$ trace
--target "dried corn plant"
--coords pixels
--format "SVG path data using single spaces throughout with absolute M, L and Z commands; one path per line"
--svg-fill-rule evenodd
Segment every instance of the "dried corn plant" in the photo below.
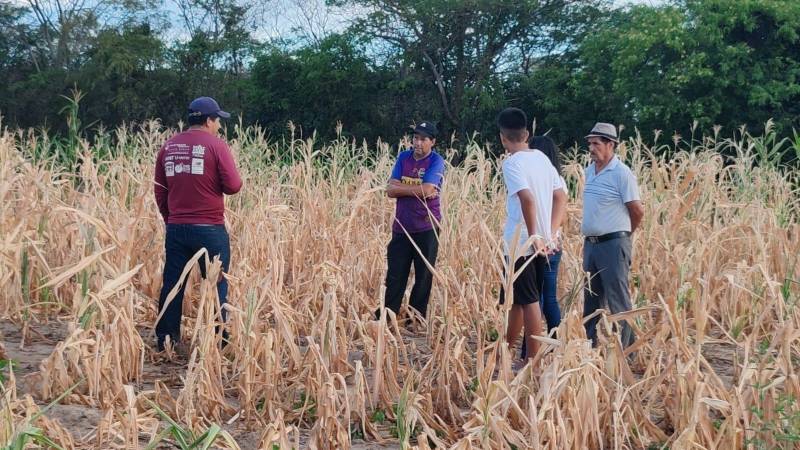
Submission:
M 221 276 L 221 261 L 215 257 L 213 264 L 208 258 L 208 253 L 202 249 L 198 256 L 205 258 L 207 277 L 201 284 L 198 302 L 198 318 L 193 328 L 191 343 L 193 348 L 183 382 L 183 386 L 177 398 L 177 415 L 191 430 L 197 430 L 207 425 L 206 421 L 220 422 L 223 415 L 230 417 L 233 411 L 225 396 L 225 389 L 227 382 L 225 375 L 226 367 L 220 351 L 222 336 L 216 330 L 222 321 L 215 281 Z
M 215 284 L 221 266 L 208 260 L 208 280 L 201 279 L 193 261 L 186 267 L 183 336 L 191 349 L 187 363 L 174 378 L 143 383 L 143 373 L 164 363 L 151 351 L 163 265 L 163 224 L 152 199 L 152 160 L 169 132 L 153 121 L 136 130 L 124 127 L 92 142 L 81 141 L 79 170 L 70 173 L 40 156 L 53 143 L 41 133 L 3 130 L 0 139 L 0 314 L 10 324 L 2 333 L 19 333 L 20 352 L 37 339 L 40 327 L 57 323 L 66 331 L 25 385 L 41 402 L 56 399 L 98 410 L 102 420 L 89 432 L 66 431 L 50 413 L 31 421 L 37 406 L 24 395 L 17 397 L 17 378 L 5 376 L 0 444 L 6 444 L 34 426 L 65 448 L 132 448 L 190 439 L 234 449 L 233 437 L 255 432 L 254 445 L 263 448 L 346 448 L 363 440 L 409 448 L 572 448 L 791 448 L 800 434 L 800 241 L 798 173 L 762 164 L 755 157 L 760 137 L 715 138 L 648 146 L 636 136 L 618 149 L 639 178 L 647 217 L 635 236 L 631 286 L 634 311 L 616 316 L 601 312 L 598 349 L 590 347 L 583 328 L 580 217 L 585 153 L 569 153 L 564 168 L 570 194 L 559 294 L 564 318 L 555 338 L 539 337 L 545 352 L 522 371 L 512 371 L 514 352 L 504 344 L 505 309 L 496 304 L 503 268 L 499 240 L 505 194 L 496 162 L 485 149 L 471 143 L 460 166 L 449 167 L 441 197 L 445 212 L 428 319 L 409 331 L 388 310 L 377 321 L 372 314 L 382 302 L 386 244 L 394 206 L 381 192 L 395 159 L 385 144 L 370 148 L 342 138 L 324 145 L 309 139 L 269 143 L 259 129 L 237 129 L 231 145 L 242 171 L 246 189 L 227 200 L 226 219 L 232 242 L 227 325 L 231 337 L 224 348 L 216 331 L 220 321 Z M 637 344 L 623 350 L 614 331 L 619 320 L 627 320 L 637 332 Z
M 0 405 L 0 443 L 6 448 L 14 449 L 35 446 L 39 448 L 75 448 L 75 440 L 72 434 L 57 421 L 46 416 L 45 412 L 77 386 L 72 386 L 59 397 L 43 408 L 36 404 L 34 400 L 28 393 L 21 398 L 18 396 L 14 372 L 9 370 L 8 377 L 0 387 L 2 395 L 2 405 Z
M 125 404 L 124 385 L 131 381 L 136 381 L 140 378 L 143 365 L 144 343 L 135 326 L 132 300 L 127 296 L 123 296 L 119 306 L 110 301 L 110 290 L 119 289 L 124 280 L 115 279 L 105 284 L 99 295 L 93 297 L 86 313 L 70 324 L 67 338 L 57 344 L 51 355 L 41 362 L 38 373 L 31 374 L 31 378 L 38 387 L 42 399 L 49 400 L 56 397 L 81 378 L 86 381 L 68 397 L 68 401 L 106 408 L 116 404 Z M 131 278 L 126 274 L 122 278 Z M 98 305 L 96 309 L 92 309 L 93 305 Z
M 97 428 L 84 440 L 94 448 L 123 449 L 135 449 L 142 448 L 141 439 L 145 438 L 147 443 L 154 441 L 158 435 L 159 421 L 155 412 L 151 409 L 140 411 L 141 407 L 139 399 L 136 395 L 134 386 L 128 384 L 123 388 L 125 396 L 124 406 L 107 409 Z

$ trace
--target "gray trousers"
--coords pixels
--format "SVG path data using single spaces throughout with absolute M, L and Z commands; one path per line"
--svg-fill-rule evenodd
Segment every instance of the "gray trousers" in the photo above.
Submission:
M 583 259 L 583 270 L 590 273 L 584 284 L 584 318 L 600 308 L 606 308 L 613 314 L 619 313 L 631 310 L 631 304 L 628 279 L 629 275 L 632 255 L 632 242 L 630 237 L 623 237 L 598 243 L 584 242 Z M 626 321 L 621 321 L 621 339 L 623 346 L 627 347 L 634 343 L 635 337 L 631 327 Z M 592 340 L 593 345 L 597 345 L 597 332 L 596 328 L 599 320 L 599 316 L 590 320 L 585 324 L 587 336 Z

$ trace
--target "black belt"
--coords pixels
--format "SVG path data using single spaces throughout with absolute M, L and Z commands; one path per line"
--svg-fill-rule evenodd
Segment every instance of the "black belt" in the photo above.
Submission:
M 167 224 L 170 225 L 182 226 L 201 227 L 222 227 L 225 225 L 221 224 Z
M 591 243 L 598 243 L 629 236 L 632 234 L 627 231 L 620 231 L 618 232 L 614 232 L 606 234 L 599 236 L 586 236 L 585 240 Z

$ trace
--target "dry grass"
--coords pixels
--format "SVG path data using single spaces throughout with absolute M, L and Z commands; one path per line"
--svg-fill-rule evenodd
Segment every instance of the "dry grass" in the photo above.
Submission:
M 23 350 L 44 322 L 62 322 L 69 331 L 21 387 L 11 372 L 4 372 L 0 443 L 11 443 L 33 424 L 64 448 L 143 448 L 164 438 L 180 446 L 182 438 L 237 449 L 231 434 L 252 429 L 261 448 L 346 448 L 360 441 L 423 448 L 712 448 L 792 448 L 800 437 L 800 310 L 800 235 L 797 176 L 753 164 L 753 139 L 697 142 L 689 154 L 677 148 L 651 148 L 633 139 L 622 150 L 640 179 L 647 215 L 636 237 L 632 287 L 637 309 L 627 315 L 603 317 L 600 350 L 590 348 L 581 325 L 580 200 L 582 158 L 572 158 L 565 171 L 573 192 L 560 281 L 564 320 L 556 340 L 541 338 L 548 351 L 535 368 L 513 374 L 510 353 L 495 336 L 504 328 L 503 311 L 496 303 L 501 271 L 499 241 L 504 195 L 496 164 L 474 146 L 462 166 L 449 168 L 442 200 L 445 212 L 429 321 L 414 334 L 398 326 L 392 314 L 373 322 L 371 312 L 382 302 L 385 254 L 394 204 L 380 192 L 394 160 L 384 145 L 376 153 L 340 140 L 321 147 L 307 140 L 268 145 L 257 130 L 240 130 L 233 144 L 246 183 L 242 193 L 228 199 L 228 226 L 232 239 L 229 326 L 232 342 L 221 352 L 214 329 L 216 290 L 194 272 L 188 278 L 184 335 L 193 349 L 178 382 L 147 382 L 142 373 L 168 364 L 152 354 L 152 333 L 163 262 L 163 227 L 152 197 L 152 159 L 167 134 L 152 124 L 142 131 L 117 130 L 116 159 L 96 161 L 85 158 L 74 176 L 30 157 L 45 143 L 31 134 L 4 132 L 0 138 L 0 313 L 20 328 Z M 34 418 L 38 405 L 51 400 L 78 383 L 61 401 L 101 410 L 102 421 L 89 434 L 69 433 L 51 415 Z M 635 347 L 624 351 L 609 334 L 613 321 L 631 319 L 640 337 Z M 726 164 L 719 151 L 736 154 L 732 164 Z M 219 270 L 218 263 L 210 268 L 211 280 Z

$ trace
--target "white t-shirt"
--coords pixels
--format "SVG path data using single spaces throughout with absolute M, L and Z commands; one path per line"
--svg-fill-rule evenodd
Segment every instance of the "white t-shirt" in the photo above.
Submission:
M 546 244 L 552 240 L 551 223 L 553 200 L 553 192 L 559 189 L 566 189 L 566 185 L 553 166 L 547 156 L 538 150 L 518 151 L 509 157 L 502 164 L 503 177 L 507 190 L 507 218 L 504 229 L 504 250 L 506 255 L 510 255 L 512 248 L 517 247 L 516 255 L 520 256 L 532 254 L 532 248 L 528 248 L 524 254 L 517 249 L 529 238 L 518 194 L 521 190 L 526 189 L 530 190 L 534 197 L 536 216 L 535 233 L 543 237 Z M 512 242 L 518 226 L 520 228 L 518 241 Z

